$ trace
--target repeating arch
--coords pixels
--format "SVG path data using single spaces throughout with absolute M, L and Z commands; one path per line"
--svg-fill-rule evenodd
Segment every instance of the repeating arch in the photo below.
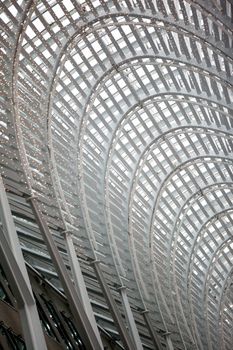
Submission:
M 10 188 L 25 194 L 31 191 L 37 194 L 41 209 L 65 258 L 66 252 L 60 231 L 69 230 L 73 231 L 76 250 L 83 261 L 99 258 L 104 275 L 116 296 L 116 288 L 125 285 L 134 317 L 141 326 L 138 310 L 149 309 L 153 327 L 160 332 L 163 347 L 168 333 L 175 349 L 213 349 L 229 350 L 232 337 L 229 332 L 233 324 L 232 309 L 232 247 L 230 226 L 232 222 L 232 176 L 233 172 L 232 105 L 232 4 L 231 0 L 217 1 L 160 0 L 56 1 L 44 0 L 40 1 L 3 2 L 1 49 L 6 63 L 2 69 L 4 80 L 3 108 L 5 121 L 1 124 L 6 145 L 1 163 L 5 180 Z M 152 348 L 148 334 L 141 330 L 140 336 L 146 348 Z M 31 250 L 38 249 L 36 239 L 30 238 L 27 243 Z M 29 257 L 35 266 L 44 268 L 40 259 Z M 98 292 L 91 295 L 98 305 Z M 59 284 L 56 275 L 51 282 Z M 40 245 L 41 252 L 46 252 L 46 247 Z M 217 297 L 213 298 L 214 289 Z

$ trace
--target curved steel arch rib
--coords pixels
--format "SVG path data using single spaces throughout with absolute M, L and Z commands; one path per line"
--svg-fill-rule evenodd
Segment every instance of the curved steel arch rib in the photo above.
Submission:
M 232 8 L 232 1 L 198 0 L 130 0 L 120 1 L 58 0 L 54 2 L 45 0 L 14 3 L 3 1 L 1 48 L 6 64 L 3 68 L 5 122 L 1 123 L 6 147 L 2 163 L 6 180 L 11 188 L 20 189 L 20 193 L 37 193 L 41 210 L 61 247 L 65 251 L 64 242 L 59 232 L 70 230 L 74 231 L 76 247 L 83 260 L 100 258 L 102 271 L 116 296 L 116 286 L 126 285 L 130 304 L 139 328 L 143 346 L 152 349 L 151 340 L 141 327 L 142 321 L 136 308 L 150 310 L 154 330 L 160 329 L 167 342 L 163 347 L 178 349 L 215 349 L 222 341 L 221 350 L 228 350 L 231 339 L 228 330 L 233 322 L 231 315 L 233 294 L 230 285 L 232 257 L 231 240 L 224 240 L 224 229 L 230 236 L 231 213 L 228 209 L 232 200 L 233 149 L 232 120 Z M 219 270 L 221 274 L 217 283 L 218 300 L 212 299 L 213 287 Z M 33 237 L 26 243 L 34 249 L 39 249 Z M 98 292 L 91 295 L 98 305 Z M 33 258 L 35 266 L 40 265 L 39 259 Z M 224 218 L 218 215 L 225 211 Z M 41 252 L 47 250 L 41 245 Z

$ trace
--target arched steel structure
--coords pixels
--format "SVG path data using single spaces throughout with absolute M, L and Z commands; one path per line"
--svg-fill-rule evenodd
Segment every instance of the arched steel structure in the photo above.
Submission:
M 86 261 L 98 259 L 104 277 L 116 298 L 118 288 L 126 287 L 128 298 L 144 349 L 154 349 L 149 335 L 138 325 L 144 323 L 140 311 L 148 311 L 154 332 L 158 334 L 161 349 L 232 350 L 233 304 L 232 276 L 233 258 L 232 224 L 233 170 L 232 68 L 233 63 L 232 38 L 233 4 L 231 0 L 68 0 L 6 1 L 1 3 L 2 51 L 1 76 L 3 92 L 1 99 L 3 117 L 1 122 L 2 134 L 1 152 L 2 174 L 8 190 L 17 195 L 36 195 L 41 212 L 66 262 L 66 249 L 61 231 L 72 232 L 73 242 L 83 270 L 91 270 Z M 21 239 L 26 259 L 56 285 L 60 285 L 40 234 L 35 232 Z M 31 226 L 25 214 L 17 219 L 18 225 Z M 98 304 L 98 291 L 92 293 L 93 304 Z

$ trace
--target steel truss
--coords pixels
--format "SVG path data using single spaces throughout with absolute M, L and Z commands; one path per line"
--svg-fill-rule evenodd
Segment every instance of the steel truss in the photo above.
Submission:
M 213 349 L 230 350 L 232 342 L 232 248 L 232 152 L 233 144 L 232 125 L 232 14 L 233 6 L 230 0 L 213 1 L 163 0 L 80 0 L 43 0 L 14 2 L 3 1 L 1 5 L 2 96 L 0 101 L 3 112 L 1 125 L 4 144 L 1 160 L 3 178 L 25 259 L 66 294 L 83 341 L 89 348 L 103 348 L 96 321 L 121 340 L 126 349 Z M 24 198 L 30 198 L 31 208 Z

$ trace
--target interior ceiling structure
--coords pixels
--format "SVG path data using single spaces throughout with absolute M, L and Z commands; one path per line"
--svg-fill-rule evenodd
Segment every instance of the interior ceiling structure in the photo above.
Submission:
M 132 309 L 148 309 L 156 328 L 170 333 L 174 349 L 231 350 L 233 342 L 233 243 L 232 236 L 233 211 L 232 202 L 233 184 L 232 57 L 232 30 L 233 0 L 91 0 L 82 1 L 70 0 L 6 1 L 1 3 L 1 51 L 3 60 L 1 74 L 3 91 L 1 102 L 4 117 L 1 123 L 1 155 L 2 173 L 12 201 L 14 196 L 27 193 L 36 193 L 55 240 L 63 247 L 62 231 L 72 231 L 79 260 L 96 259 L 101 260 L 101 268 L 110 286 L 126 286 Z M 15 217 L 26 259 L 58 285 L 46 249 L 39 234 L 25 215 Z

